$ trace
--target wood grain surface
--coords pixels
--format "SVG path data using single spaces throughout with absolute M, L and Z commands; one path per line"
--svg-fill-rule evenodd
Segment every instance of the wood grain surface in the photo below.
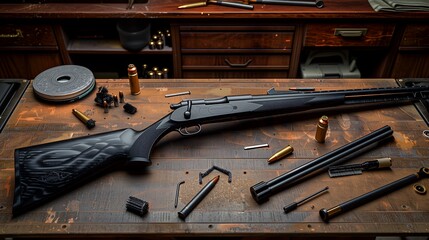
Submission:
M 332 219 L 330 223 L 323 223 L 317 212 L 322 208 L 329 208 L 398 179 L 416 172 L 423 166 L 429 167 L 429 139 L 422 136 L 422 131 L 428 128 L 413 105 L 398 105 L 386 107 L 314 111 L 258 120 L 253 119 L 204 125 L 201 133 L 195 136 L 184 137 L 175 132 L 169 134 L 156 145 L 152 154 L 152 166 L 136 172 L 122 167 L 93 180 L 62 196 L 20 216 L 12 218 L 12 204 L 14 192 L 14 149 L 31 145 L 69 139 L 124 128 L 143 129 L 167 114 L 171 112 L 169 105 L 188 98 L 213 98 L 227 95 L 264 94 L 271 86 L 283 91 L 291 87 L 309 86 L 324 90 L 397 86 L 394 79 L 369 79 L 355 80 L 333 79 L 248 79 L 140 80 L 141 94 L 136 96 L 130 95 L 128 80 L 97 80 L 97 87 L 106 86 L 111 94 L 125 92 L 125 100 L 138 108 L 135 115 L 126 114 L 121 107 L 112 107 L 107 114 L 94 101 L 96 90 L 83 100 L 67 104 L 42 103 L 35 98 L 30 85 L 0 136 L 0 237 L 130 237 L 165 238 L 203 236 L 246 237 L 257 239 L 261 237 L 352 237 L 361 236 L 370 237 L 390 235 L 407 236 L 429 234 L 429 201 L 427 195 L 420 195 L 408 186 Z M 249 188 L 260 181 L 267 181 L 386 125 L 391 126 L 394 131 L 394 140 L 347 162 L 358 163 L 382 157 L 391 157 L 393 162 L 391 169 L 385 170 L 367 171 L 360 175 L 331 179 L 326 172 L 310 178 L 271 197 L 267 203 L 259 205 L 252 199 Z M 177 214 L 203 186 L 198 183 L 198 175 L 215 165 L 232 171 L 232 182 L 228 183 L 227 175 L 214 171 L 203 179 L 203 184 L 220 173 L 220 181 L 210 193 L 184 221 L 180 220 Z M 149 201 L 149 213 L 142 218 L 125 210 L 125 203 L 130 195 Z M 283 206 L 299 200 L 329 185 L 329 192 L 301 206 L 286 215 L 283 211 Z M 325 144 L 317 143 L 314 138 L 318 118 L 325 114 L 329 116 L 329 129 Z M 71 114 L 72 108 L 80 110 L 96 121 L 96 128 L 89 130 Z M 267 158 L 289 144 L 295 148 L 293 154 L 268 166 Z M 181 186 L 178 207 L 174 208 L 176 186 L 181 180 L 186 182 Z M 163 95 L 191 90 L 192 95 L 168 98 Z M 269 148 L 244 150 L 243 147 L 268 142 Z M 429 180 L 423 179 L 418 182 L 429 187 Z
M 375 12 L 366 0 L 324 0 L 324 7 L 319 9 L 315 7 L 286 5 L 264 4 L 254 4 L 254 10 L 242 9 L 213 5 L 203 7 L 184 9 L 178 9 L 179 6 L 196 2 L 191 0 L 149 0 L 148 3 L 135 3 L 131 9 L 126 9 L 128 4 L 126 0 L 122 3 L 105 3 L 101 4 L 75 3 L 60 4 L 56 3 L 32 4 L 0 4 L 0 18 L 44 18 L 48 19 L 57 18 L 151 18 L 211 19 L 220 18 L 251 19 L 258 18 L 257 22 L 262 18 L 269 18 L 280 19 L 284 18 L 303 19 L 315 19 L 328 20 L 334 18 L 350 19 L 359 18 L 363 21 L 367 19 L 424 19 L 428 16 L 426 12 L 403 12 L 399 13 L 385 12 Z

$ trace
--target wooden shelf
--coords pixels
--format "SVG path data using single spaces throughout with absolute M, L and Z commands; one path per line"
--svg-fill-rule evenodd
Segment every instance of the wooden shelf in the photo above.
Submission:
M 67 49 L 70 54 L 164 54 L 169 55 L 167 54 L 172 54 L 172 48 L 167 46 L 162 49 L 156 49 L 152 50 L 146 47 L 140 51 L 136 52 L 132 52 L 127 50 L 122 47 L 119 41 L 114 39 L 110 40 L 88 39 L 80 39 L 78 40 L 70 40 Z

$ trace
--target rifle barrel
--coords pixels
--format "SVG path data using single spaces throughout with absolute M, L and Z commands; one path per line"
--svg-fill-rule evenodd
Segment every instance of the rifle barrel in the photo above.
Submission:
M 250 189 L 252 196 L 256 202 L 261 203 L 269 200 L 270 196 L 288 187 L 302 179 L 317 171 L 319 172 L 327 168 L 331 165 L 341 163 L 366 151 L 378 145 L 382 142 L 392 137 L 393 131 L 389 126 L 385 126 L 367 135 L 345 145 L 309 162 L 266 182 L 261 182 L 254 185 Z

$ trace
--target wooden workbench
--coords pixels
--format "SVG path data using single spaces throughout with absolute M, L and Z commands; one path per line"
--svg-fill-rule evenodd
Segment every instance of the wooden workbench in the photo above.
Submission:
M 0 136 L 0 236 L 9 237 L 63 237 L 90 236 L 111 237 L 138 236 L 162 238 L 196 236 L 263 237 L 286 237 L 311 236 L 315 237 L 360 236 L 372 237 L 390 235 L 400 236 L 429 235 L 429 195 L 419 195 L 409 186 L 334 218 L 327 224 L 320 219 L 318 212 L 321 208 L 329 208 L 398 179 L 416 172 L 423 166 L 429 167 L 429 139 L 423 136 L 422 131 L 428 128 L 413 105 L 407 105 L 370 109 L 331 111 L 321 111 L 283 116 L 261 121 L 251 120 L 204 125 L 201 133 L 196 136 L 184 137 L 174 132 L 163 138 L 152 153 L 152 166 L 139 173 L 119 169 L 93 180 L 70 192 L 18 217 L 12 218 L 12 204 L 14 192 L 14 149 L 31 145 L 67 139 L 124 128 L 143 129 L 170 112 L 169 105 L 187 98 L 209 98 L 245 94 L 265 94 L 270 87 L 283 90 L 293 87 L 311 86 L 319 90 L 398 86 L 394 79 L 345 80 L 341 79 L 306 80 L 266 79 L 225 80 L 220 79 L 186 80 L 165 79 L 161 80 L 141 80 L 141 95 L 131 96 L 128 80 L 97 80 L 97 87 L 106 86 L 113 95 L 124 90 L 126 101 L 137 107 L 138 112 L 133 115 L 125 113 L 121 107 L 113 108 L 107 113 L 94 102 L 96 90 L 88 97 L 78 102 L 59 105 L 41 102 L 35 99 L 30 85 Z M 260 181 L 267 181 L 326 153 L 336 149 L 385 125 L 391 126 L 394 131 L 394 140 L 347 162 L 358 163 L 382 157 L 392 157 L 393 164 L 390 170 L 367 171 L 360 175 L 331 179 L 326 172 L 313 177 L 273 196 L 266 203 L 259 205 L 252 199 L 249 188 Z M 227 169 L 232 172 L 232 182 L 228 183 L 228 176 L 215 171 L 203 179 L 204 183 L 220 173 L 220 182 L 190 215 L 184 222 L 176 215 L 203 186 L 198 183 L 199 172 L 204 172 L 214 165 Z M 142 218 L 125 210 L 126 201 L 130 195 L 149 201 L 149 213 Z M 320 196 L 287 214 L 283 213 L 283 206 L 299 200 L 329 185 L 329 193 Z M 317 119 L 326 113 L 330 120 L 326 142 L 322 145 L 314 140 Z M 268 166 L 267 158 L 288 144 L 295 148 L 293 154 Z M 89 130 L 71 114 L 73 108 L 80 110 L 96 121 L 96 128 Z M 178 207 L 174 208 L 176 185 L 182 181 L 186 182 L 181 186 Z M 191 91 L 191 96 L 165 98 L 164 94 Z M 268 148 L 244 150 L 243 146 L 268 143 Z M 429 180 L 423 179 L 418 182 L 429 187 Z

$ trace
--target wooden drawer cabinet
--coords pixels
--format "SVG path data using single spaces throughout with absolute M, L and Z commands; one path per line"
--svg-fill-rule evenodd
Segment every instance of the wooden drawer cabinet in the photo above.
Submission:
M 287 72 L 283 71 L 262 71 L 262 69 L 258 71 L 246 70 L 230 70 L 226 71 L 218 70 L 211 70 L 205 69 L 203 70 L 191 70 L 193 71 L 184 70 L 182 73 L 183 78 L 242 78 L 246 79 L 246 78 L 250 79 L 267 78 L 287 78 Z
M 180 44 L 182 72 L 182 77 L 187 78 L 203 78 L 207 77 L 212 78 L 237 78 L 256 77 L 260 78 L 283 77 L 288 77 L 288 73 L 293 45 L 294 34 L 295 26 L 253 26 L 241 25 L 239 26 L 180 26 Z
M 0 24 L 0 46 L 2 47 L 6 46 L 10 47 L 23 46 L 52 46 L 56 48 L 57 44 L 55 36 L 53 30 L 50 25 L 34 24 Z
M 400 45 L 402 49 L 406 49 L 406 47 L 414 47 L 429 48 L 429 25 L 425 25 L 422 24 L 418 25 L 410 25 L 406 27 L 402 40 Z
M 12 24 L 0 24 L 0 78 L 20 78 L 31 79 L 33 78 L 43 71 L 51 67 L 57 66 L 62 64 L 62 60 L 54 31 L 52 26 L 44 24 Z
M 389 46 L 395 28 L 395 24 L 377 24 L 373 23 L 365 24 L 341 24 L 311 23 L 307 24 L 305 36 L 304 46 L 316 47 L 317 46 L 342 47 L 358 47 L 362 46 L 366 47 L 370 46 L 383 47 Z
M 217 50 L 226 49 L 230 50 L 239 49 L 245 50 L 246 49 L 253 49 L 257 51 L 265 49 L 290 49 L 292 45 L 294 27 L 281 27 L 277 28 L 273 27 L 263 27 L 259 26 L 253 27 L 213 27 L 191 27 L 189 28 L 185 27 L 181 28 L 181 45 L 182 51 L 188 49 L 213 49 Z
M 409 78 L 413 77 L 420 78 L 425 78 L 429 77 L 429 25 L 421 24 L 414 24 L 406 26 L 399 48 L 395 63 L 392 72 L 392 77 L 399 78 Z
M 282 70 L 287 69 L 289 65 L 290 57 L 288 54 L 259 54 L 261 55 L 253 54 L 206 54 L 202 55 L 196 54 L 187 54 L 182 57 L 182 63 L 183 69 L 199 69 L 203 68 L 222 69 L 226 70 L 231 68 L 240 69 L 251 69 L 266 68 Z
M 259 55 L 253 54 L 222 54 L 218 55 L 214 54 L 205 54 L 201 55 L 197 54 L 185 54 L 182 58 L 182 75 L 186 78 L 216 78 L 220 77 L 227 78 L 249 78 L 256 77 L 258 78 L 287 77 L 289 68 L 290 55 L 286 54 L 263 54 Z

